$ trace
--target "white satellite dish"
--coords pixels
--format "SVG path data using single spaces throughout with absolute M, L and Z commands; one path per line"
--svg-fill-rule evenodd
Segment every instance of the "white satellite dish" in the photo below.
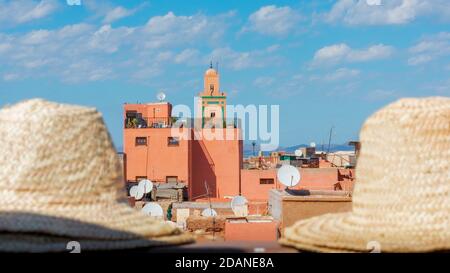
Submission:
M 134 200 L 139 200 L 143 198 L 144 194 L 143 189 L 141 188 L 137 185 L 130 187 L 130 196 L 134 197 L 136 199 Z
M 203 210 L 201 214 L 202 216 L 207 217 L 213 217 L 217 216 L 217 212 L 213 209 L 211 208 L 207 208 Z
M 315 142 L 311 142 L 310 144 L 310 148 L 311 147 L 315 148 L 316 147 L 316 143 Z
M 137 191 L 135 197 L 136 200 L 141 200 L 143 198 L 144 194 L 144 193 L 143 189 L 138 186 L 137 187 Z
M 138 187 L 136 186 L 134 186 L 130 188 L 130 196 L 135 198 L 135 200 L 137 195 L 138 189 Z
M 141 210 L 143 213 L 149 216 L 156 217 L 162 217 L 163 215 L 163 210 L 161 206 L 158 203 L 154 202 L 150 202 L 145 205 L 144 206 Z
M 232 198 L 231 203 L 231 207 L 233 211 L 236 216 L 247 216 L 248 212 L 248 210 L 247 206 L 248 202 L 246 198 L 243 196 L 236 196 Z
M 298 149 L 296 150 L 295 151 L 295 156 L 300 157 L 304 154 L 303 153 L 302 150 Z
M 141 191 L 145 194 L 149 193 L 151 192 L 153 188 L 153 184 L 150 180 L 144 179 L 139 182 L 138 186 L 140 190 Z
M 160 92 L 157 94 L 157 98 L 160 102 L 165 101 L 163 100 L 167 97 L 166 96 L 164 92 Z
M 300 172 L 299 171 L 296 167 L 289 165 L 283 165 L 278 169 L 277 176 L 278 180 L 284 185 L 288 187 L 290 187 L 294 186 L 298 184 L 301 178 Z

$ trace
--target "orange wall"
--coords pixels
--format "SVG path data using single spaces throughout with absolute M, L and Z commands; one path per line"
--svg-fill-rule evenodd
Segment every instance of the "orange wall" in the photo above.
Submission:
M 136 111 L 142 114 L 143 118 L 149 118 L 149 122 L 155 122 L 159 121 L 168 123 L 170 116 L 171 118 L 172 104 L 163 102 L 165 103 L 160 103 L 138 104 L 124 104 L 124 120 L 126 117 L 126 111 Z
M 276 177 L 276 169 L 271 169 L 267 170 L 241 170 L 241 179 L 242 193 L 247 199 L 254 200 L 268 200 L 268 194 L 271 189 L 279 189 L 280 186 Z M 260 184 L 260 178 L 273 178 L 275 184 Z
M 240 175 L 242 164 L 242 140 L 239 140 L 240 133 L 240 129 L 228 129 L 214 129 L 223 131 L 224 136 L 234 134 L 235 137 L 231 140 L 209 140 L 205 139 L 192 141 L 192 176 L 193 180 L 191 192 L 191 198 L 196 199 L 197 196 L 205 193 L 204 181 L 206 180 L 213 194 L 212 197 L 218 198 L 222 198 L 226 196 L 234 196 L 239 194 Z M 205 129 L 200 132 L 204 133 Z
M 241 170 L 241 177 L 242 193 L 247 199 L 256 200 L 267 200 L 269 191 L 272 189 L 282 189 L 286 187 L 279 183 L 276 176 L 277 170 L 275 169 L 271 169 L 269 170 Z M 338 183 L 338 168 L 299 168 L 302 177 L 300 183 L 292 189 L 326 190 L 334 190 L 334 184 Z M 260 184 L 260 178 L 274 178 L 274 184 Z
M 167 139 L 171 134 L 171 128 L 144 128 L 138 129 L 124 129 L 124 151 L 126 155 L 126 175 L 127 180 L 135 181 L 136 176 L 145 176 L 155 181 L 165 181 L 166 176 L 178 176 L 179 180 L 185 181 L 188 185 L 189 199 L 206 198 L 205 180 L 208 185 L 211 198 L 222 198 L 226 196 L 234 196 L 239 194 L 240 173 L 242 165 L 242 141 L 238 137 L 240 133 L 240 129 L 214 129 L 221 130 L 226 134 L 234 133 L 236 137 L 230 140 L 180 140 L 180 145 L 175 147 L 167 146 Z M 135 137 L 148 137 L 148 146 L 135 146 Z M 190 131 L 192 139 L 194 139 L 193 129 L 184 128 Z
M 168 146 L 167 140 L 171 133 L 171 128 L 142 128 L 140 129 L 124 129 L 124 151 L 126 154 L 127 180 L 135 180 L 136 176 L 147 176 L 149 179 L 165 181 L 166 176 L 178 176 L 178 180 L 188 182 L 189 176 L 189 141 L 185 140 L 180 140 L 179 146 Z M 135 146 L 135 137 L 148 137 L 148 146 Z
M 226 241 L 276 241 L 278 238 L 278 223 L 274 221 L 270 222 L 252 222 L 234 223 L 226 221 L 225 226 L 224 236 Z

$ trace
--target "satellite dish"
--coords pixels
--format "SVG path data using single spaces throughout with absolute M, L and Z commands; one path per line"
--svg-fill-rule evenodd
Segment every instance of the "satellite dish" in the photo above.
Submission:
M 144 194 L 143 189 L 136 185 L 130 188 L 130 196 L 134 197 L 136 199 L 134 200 L 139 200 L 143 198 Z
M 303 154 L 302 150 L 298 149 L 296 151 L 295 149 L 295 154 L 297 157 L 301 157 Z
M 150 180 L 144 179 L 139 182 L 138 186 L 140 190 L 141 191 L 145 194 L 149 193 L 151 192 L 153 188 L 153 184 Z
M 311 142 L 310 145 L 310 147 L 314 147 L 312 148 L 316 147 L 316 143 L 315 142 Z
M 235 215 L 241 216 L 245 216 L 245 215 L 247 212 L 247 208 L 246 206 L 248 203 L 247 199 L 243 196 L 236 196 L 232 198 L 231 203 L 231 207 Z
M 141 210 L 143 213 L 149 216 L 156 217 L 162 217 L 163 215 L 163 210 L 161 206 L 158 203 L 154 202 L 150 202 L 145 205 L 144 206 Z
M 138 186 L 137 187 L 137 191 L 135 197 L 136 200 L 139 200 L 143 198 L 144 194 L 144 193 L 143 189 Z
M 277 176 L 278 180 L 284 185 L 288 187 L 290 187 L 294 186 L 298 184 L 301 178 L 300 172 L 299 171 L 296 167 L 289 165 L 283 165 L 278 169 Z
M 211 208 L 207 208 L 203 210 L 201 214 L 202 216 L 207 217 L 213 217 L 217 216 L 217 212 L 213 209 Z
M 131 197 L 135 197 L 138 189 L 137 186 L 132 186 L 129 191 L 129 193 Z
M 167 97 L 166 96 L 164 92 L 160 92 L 157 94 L 157 98 L 160 102 L 165 101 L 163 100 Z

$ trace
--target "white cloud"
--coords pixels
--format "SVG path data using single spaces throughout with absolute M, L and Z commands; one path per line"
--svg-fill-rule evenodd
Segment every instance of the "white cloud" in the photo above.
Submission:
M 84 59 L 78 62 L 74 62 L 66 68 L 62 70 L 62 82 L 73 83 L 92 81 L 98 81 L 113 78 L 113 73 L 111 68 L 106 67 L 101 64 L 93 63 L 92 61 Z
M 261 50 L 241 51 L 236 51 L 228 47 L 217 48 L 210 53 L 208 57 L 205 61 L 210 60 L 216 60 L 228 67 L 234 70 L 240 70 L 250 68 L 259 68 L 276 65 L 276 64 L 280 63 L 280 59 L 274 54 L 274 49 L 273 45 Z
M 12 48 L 12 45 L 10 43 L 6 42 L 2 42 L 1 44 L 0 42 L 0 54 L 6 53 L 8 51 Z
M 136 29 L 126 27 L 112 28 L 111 25 L 103 25 L 88 38 L 87 45 L 90 49 L 102 51 L 108 53 L 113 53 L 118 51 L 119 47 L 124 44 L 124 40 L 128 38 Z
M 201 62 L 206 63 L 206 56 L 202 56 L 196 48 L 215 48 L 215 44 L 220 44 L 221 36 L 228 26 L 226 22 L 233 14 L 229 13 L 217 15 L 213 18 L 200 14 L 189 16 L 178 16 L 170 12 L 165 15 L 152 17 L 144 25 L 132 27 L 114 27 L 108 24 L 98 26 L 84 23 L 66 26 L 56 29 L 41 29 L 22 33 L 0 34 L 0 62 L 4 71 L 14 71 L 20 74 L 20 78 L 39 77 L 57 77 L 64 82 L 75 83 L 85 81 L 93 81 L 107 79 L 119 76 L 127 78 L 141 79 L 162 73 L 167 64 L 174 63 L 184 63 L 189 65 Z M 235 55 L 226 57 L 239 59 L 239 54 L 230 49 L 229 54 Z M 269 50 L 273 52 L 278 48 L 273 47 Z M 236 68 L 242 66 L 234 62 Z
M 408 65 L 418 65 L 427 63 L 436 59 L 442 56 L 450 55 L 450 32 L 443 32 L 424 38 L 419 42 L 415 45 L 409 49 L 410 57 L 408 60 Z
M 278 7 L 274 5 L 271 5 L 262 7 L 258 10 L 250 15 L 248 19 L 248 24 L 243 29 L 243 31 L 254 31 L 262 34 L 279 36 L 277 35 L 285 35 L 289 33 L 295 29 L 296 25 L 301 18 L 300 14 L 294 10 L 287 6 L 283 7 Z
M 142 32 L 145 48 L 174 47 L 172 46 L 191 44 L 200 41 L 212 44 L 217 43 L 224 33 L 224 32 L 227 27 L 226 21 L 235 14 L 232 13 L 220 14 L 210 18 L 201 14 L 197 14 L 190 16 L 177 16 L 172 12 L 168 12 L 166 15 L 153 17 L 149 19 L 146 25 L 142 28 Z
M 175 63 L 179 63 L 177 64 L 183 63 L 192 64 L 196 63 L 196 60 L 198 60 L 200 52 L 198 50 L 189 48 L 184 50 L 175 56 Z
M 349 25 L 380 25 L 405 24 L 410 22 L 421 16 L 432 16 L 444 19 L 448 19 L 450 12 L 450 6 L 447 0 L 382 0 L 380 5 L 372 5 L 366 0 L 340 0 L 334 4 L 331 10 L 323 16 L 324 20 L 328 22 L 342 22 Z
M 55 0 L 44 0 L 38 1 L 30 0 L 26 0 L 4 1 L 0 0 L 0 26 L 4 25 L 8 26 L 26 23 L 35 20 L 39 19 L 44 18 L 53 13 L 58 7 L 58 2 Z
M 8 73 L 3 75 L 3 80 L 6 81 L 13 81 L 18 79 L 21 77 L 18 74 L 14 73 Z
M 148 2 L 146 1 L 132 8 L 126 8 L 122 6 L 115 6 L 108 1 L 88 0 L 83 0 L 81 5 L 85 7 L 93 14 L 93 18 L 100 19 L 103 24 L 110 24 L 116 21 L 130 16 L 134 14 L 147 6 Z
M 313 64 L 317 65 L 322 64 L 335 64 L 343 62 L 364 62 L 373 60 L 384 59 L 392 55 L 393 51 L 394 51 L 393 47 L 384 45 L 383 44 L 373 45 L 365 49 L 353 49 L 346 44 L 342 43 L 324 47 L 318 50 L 315 54 L 313 60 Z
M 348 55 L 351 50 L 351 49 L 348 45 L 344 44 L 334 44 L 336 45 L 327 46 L 322 48 L 315 52 L 314 59 L 316 62 L 325 61 L 329 61 L 331 60 L 336 61 L 340 60 L 344 58 Z
M 371 101 L 385 100 L 392 99 L 398 97 L 398 92 L 397 92 L 394 90 L 377 89 L 372 91 L 371 91 L 366 95 L 366 99 L 370 100 Z
M 108 24 L 109 24 L 120 19 L 127 17 L 133 14 L 136 10 L 134 9 L 127 9 L 121 6 L 117 6 L 119 7 L 116 7 L 107 12 L 103 20 L 103 23 Z
M 24 44 L 33 45 L 41 44 L 47 42 L 47 40 L 50 34 L 50 31 L 46 30 L 36 30 L 30 32 L 24 36 L 21 42 Z
M 275 78 L 271 77 L 259 77 L 254 80 L 253 85 L 263 88 L 271 85 L 275 82 Z
M 332 73 L 328 74 L 324 77 L 325 80 L 330 81 L 334 81 L 351 78 L 356 77 L 360 75 L 360 71 L 356 69 L 340 68 L 338 69 Z

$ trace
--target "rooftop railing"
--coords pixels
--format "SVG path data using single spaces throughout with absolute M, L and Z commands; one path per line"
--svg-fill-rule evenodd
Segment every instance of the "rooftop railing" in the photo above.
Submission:
M 155 128 L 170 128 L 174 127 L 195 128 L 202 128 L 200 127 L 209 128 L 240 128 L 240 122 L 236 119 L 226 119 L 223 123 L 217 120 L 212 123 L 213 119 L 209 118 L 201 119 L 188 118 L 170 117 L 128 117 L 124 119 L 124 128 L 127 129 Z

